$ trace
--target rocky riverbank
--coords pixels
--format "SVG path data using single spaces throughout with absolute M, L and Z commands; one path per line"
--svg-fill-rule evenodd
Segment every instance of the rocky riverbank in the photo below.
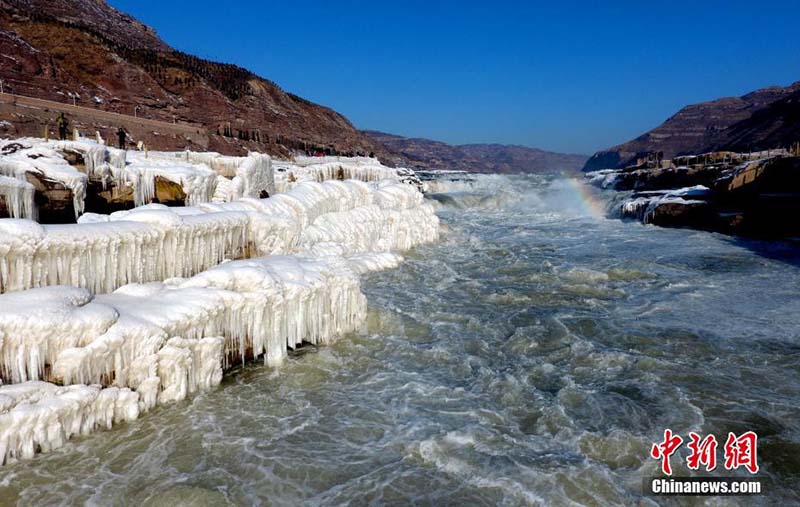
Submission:
M 799 237 L 800 232 L 800 157 L 783 149 L 755 154 L 744 154 L 721 152 L 689 157 L 682 157 L 669 161 L 654 160 L 627 169 L 594 171 L 584 175 L 590 183 L 601 188 L 620 192 L 612 201 L 610 212 L 612 216 L 637 219 L 644 223 L 667 227 L 683 227 L 707 230 L 728 234 L 771 239 Z

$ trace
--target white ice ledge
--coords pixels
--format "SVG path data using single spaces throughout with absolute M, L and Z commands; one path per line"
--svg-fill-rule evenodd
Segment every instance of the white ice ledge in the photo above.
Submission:
M 0 293 L 54 285 L 69 285 L 86 288 L 95 293 L 109 292 L 128 283 L 139 283 L 191 276 L 226 260 L 274 254 L 322 253 L 333 248 L 334 253 L 401 250 L 437 238 L 438 221 L 431 206 L 423 201 L 422 194 L 409 185 L 392 181 L 367 184 L 359 181 L 327 181 L 323 183 L 304 182 L 285 193 L 265 199 L 244 198 L 235 202 L 171 208 L 161 205 L 151 205 L 109 215 L 86 214 L 77 225 L 43 225 L 28 220 L 0 219 Z
M 52 228 L 24 220 L 0 220 L 0 272 L 5 287 L 42 286 L 0 295 L 0 379 L 10 385 L 0 385 L 0 464 L 62 446 L 70 437 L 134 419 L 157 404 L 179 400 L 220 383 L 225 367 L 255 357 L 273 366 L 282 363 L 289 350 L 303 343 L 324 344 L 358 328 L 366 317 L 366 300 L 359 287 L 362 273 L 396 267 L 403 259 L 395 253 L 438 238 L 438 219 L 413 186 L 395 182 L 330 181 L 323 183 L 304 182 L 275 197 L 183 208 L 152 206 L 112 215 L 86 217 L 94 223 Z M 229 257 L 267 255 L 224 263 Z

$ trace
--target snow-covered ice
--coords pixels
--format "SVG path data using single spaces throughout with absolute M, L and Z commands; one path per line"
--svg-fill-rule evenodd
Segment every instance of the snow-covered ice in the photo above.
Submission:
M 109 292 L 127 283 L 156 281 L 178 276 L 190 276 L 228 259 L 262 255 L 314 252 L 331 243 L 342 245 L 347 253 L 402 250 L 436 238 L 438 223 L 432 206 L 423 202 L 422 195 L 412 186 L 390 180 L 369 184 L 358 181 L 327 181 L 323 183 L 303 182 L 287 192 L 265 199 L 244 198 L 236 202 L 172 208 L 161 205 L 150 205 L 105 216 L 90 214 L 72 225 L 45 225 L 9 219 L 0 220 L 0 291 L 5 292 L 52 285 L 66 284 L 87 288 L 95 292 Z
M 224 367 L 247 358 L 262 357 L 269 365 L 278 365 L 286 358 L 286 350 L 304 343 L 324 344 L 358 328 L 366 315 L 366 300 L 360 289 L 359 274 L 396 266 L 402 258 L 391 253 L 359 254 L 353 258 L 274 256 L 225 263 L 192 278 L 123 286 L 112 294 L 93 297 L 84 289 L 60 286 L 0 295 L 0 371 L 6 381 L 22 382 L 0 387 L 0 461 L 31 457 L 35 449 L 50 450 L 63 444 L 72 434 L 84 434 L 122 420 L 131 420 L 158 403 L 182 400 L 192 393 L 219 385 Z M 70 386 L 63 388 L 37 379 L 58 380 Z
M 12 384 L 0 386 L 0 463 L 59 447 L 73 436 L 134 419 L 157 404 L 175 401 L 219 384 L 224 369 L 246 359 L 259 358 L 271 365 L 281 364 L 289 350 L 305 343 L 324 344 L 358 328 L 366 318 L 366 299 L 360 289 L 361 274 L 398 266 L 403 258 L 395 253 L 438 238 L 438 218 L 415 187 L 392 178 L 369 183 L 362 181 L 297 181 L 287 191 L 262 200 L 248 195 L 235 201 L 171 208 L 161 205 L 149 205 L 109 215 L 86 214 L 76 225 L 45 226 L 23 219 L 0 219 L 0 283 L 5 294 L 0 294 L 0 381 Z M 218 170 L 240 171 L 242 163 L 230 163 L 211 158 Z
M 72 192 L 73 202 L 76 218 L 83 212 L 88 180 L 87 175 L 78 171 L 67 162 L 62 155 L 48 144 L 37 140 L 19 139 L 17 140 L 0 140 L 0 175 L 26 181 L 26 175 L 29 173 L 46 180 L 61 184 Z
M 321 182 L 329 180 L 357 180 L 365 182 L 384 181 L 388 180 L 401 181 L 403 177 L 404 171 L 387 167 L 383 165 L 376 159 L 364 157 L 298 157 L 293 161 L 274 161 L 273 165 L 275 172 L 275 187 L 278 192 L 286 192 L 301 182 Z

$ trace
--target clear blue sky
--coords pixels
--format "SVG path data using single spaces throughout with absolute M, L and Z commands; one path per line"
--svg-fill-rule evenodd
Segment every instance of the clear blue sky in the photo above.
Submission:
M 340 111 L 358 127 L 455 143 L 492 142 L 520 144 L 559 151 L 587 153 L 627 140 L 662 122 L 685 104 L 748 92 L 769 85 L 786 85 L 800 79 L 800 1 L 560 1 L 537 2 L 487 1 L 296 1 L 110 0 L 112 5 L 155 27 L 164 40 L 178 49 L 215 60 L 236 63 L 276 82 L 284 89 Z

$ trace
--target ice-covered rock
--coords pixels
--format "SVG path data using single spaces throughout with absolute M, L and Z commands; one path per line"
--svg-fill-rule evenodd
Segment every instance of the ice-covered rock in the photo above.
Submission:
M 5 292 L 52 285 L 72 285 L 87 288 L 95 292 L 109 292 L 126 283 L 154 281 L 176 276 L 189 276 L 229 259 L 240 257 L 246 248 L 249 219 L 245 213 L 225 212 L 183 217 L 170 211 L 146 210 L 128 213 L 119 221 L 112 215 L 109 222 L 103 222 L 96 216 L 91 216 L 91 223 L 41 226 L 32 222 L 0 220 L 0 229 L 6 232 L 0 240 L 0 272 L 0 289 Z
M 246 198 L 261 199 L 279 192 L 284 193 L 305 182 L 322 182 L 332 180 L 356 180 L 364 182 L 391 181 L 402 182 L 422 189 L 422 183 L 413 170 L 387 168 L 376 159 L 365 157 L 300 157 L 291 161 L 274 161 L 267 155 L 254 152 L 244 157 L 226 156 L 211 152 L 164 152 L 119 150 L 88 138 L 78 138 L 73 141 L 49 141 L 32 138 L 0 142 L 0 175 L 24 180 L 26 174 L 34 174 L 62 185 L 71 191 L 76 218 L 84 211 L 88 181 L 99 194 L 99 202 L 110 202 L 116 209 L 131 201 L 136 206 L 142 206 L 156 199 L 168 199 L 161 194 L 177 195 L 190 206 L 213 202 L 224 203 Z M 175 185 L 178 190 L 156 190 L 166 182 Z
M 39 178 L 61 184 L 71 192 L 76 219 L 83 212 L 88 180 L 87 175 L 78 171 L 67 162 L 62 155 L 51 146 L 41 140 L 31 139 L 19 139 L 15 140 L 0 140 L 0 175 L 26 181 L 28 173 Z
M 217 196 L 217 200 L 233 200 L 244 197 L 262 198 L 275 192 L 271 160 L 268 155 L 253 153 L 246 157 L 230 157 L 212 153 L 178 152 L 143 152 L 119 150 L 83 137 L 74 141 L 48 141 L 41 139 L 0 140 L 0 175 L 23 180 L 30 174 L 64 185 L 72 194 L 76 218 L 83 212 L 88 181 L 99 182 L 103 190 L 112 186 L 116 188 L 132 188 L 133 204 L 140 206 L 152 201 L 156 195 L 156 183 L 159 178 L 179 185 L 186 197 L 186 204 L 191 205 L 209 202 Z
M 613 169 L 605 169 L 587 173 L 583 176 L 593 185 L 605 189 L 611 189 L 615 188 L 616 184 L 622 173 L 622 171 Z
M 4 337 L 0 351 L 0 378 L 13 383 L 42 379 L 46 367 L 53 364 L 61 351 L 71 347 L 85 346 L 95 337 L 103 334 L 118 320 L 118 313 L 112 308 L 92 301 L 92 296 L 88 291 L 74 287 L 57 286 L 43 288 L 7 295 L 0 295 L 0 332 Z
M 701 221 L 706 219 L 708 204 L 707 200 L 711 193 L 710 189 L 701 185 L 665 191 L 653 191 L 637 192 L 630 198 L 622 202 L 619 209 L 620 215 L 625 218 L 634 218 L 647 224 L 679 226 L 686 225 L 693 221 Z
M 275 185 L 271 159 L 268 155 L 253 152 L 244 157 L 227 156 L 212 152 L 198 152 L 187 151 L 183 152 L 150 152 L 147 157 L 174 161 L 183 160 L 189 163 L 206 166 L 217 175 L 216 182 L 217 187 L 213 196 L 213 202 L 227 202 L 246 197 L 257 198 L 263 198 L 275 193 Z
M 117 178 L 130 183 L 134 186 L 135 205 L 140 206 L 152 201 L 155 196 L 155 183 L 157 177 L 176 183 L 182 188 L 186 196 L 186 205 L 193 205 L 212 201 L 217 182 L 217 176 L 215 172 L 203 164 L 198 164 L 178 159 L 171 159 L 156 157 L 146 152 L 129 152 L 128 161 L 123 174 Z

